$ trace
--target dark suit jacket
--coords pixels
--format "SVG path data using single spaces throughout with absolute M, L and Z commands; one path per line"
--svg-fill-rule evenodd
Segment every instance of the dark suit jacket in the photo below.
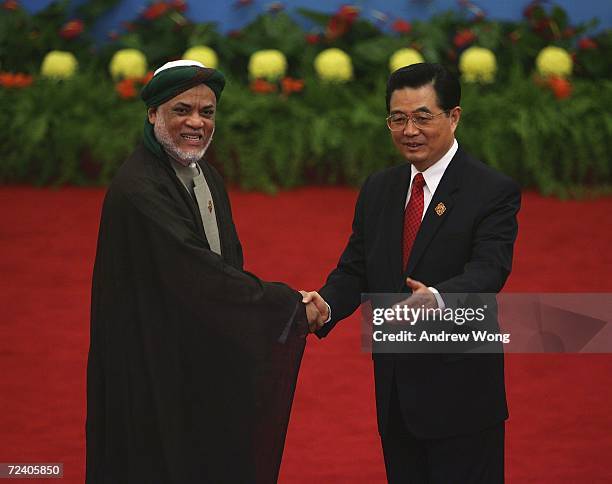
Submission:
M 407 275 L 437 289 L 441 293 L 496 293 L 501 290 L 511 270 L 513 245 L 517 235 L 516 215 L 520 206 L 520 189 L 514 181 L 472 158 L 459 148 L 449 165 L 427 209 L 413 247 L 406 271 L 402 271 L 402 235 L 404 206 L 410 181 L 410 164 L 405 164 L 380 171 L 370 176 L 363 185 L 356 206 L 351 236 L 336 268 L 332 271 L 320 293 L 332 309 L 332 320 L 316 333 L 320 337 L 325 337 L 338 321 L 350 315 L 361 304 L 361 293 L 385 293 L 408 292 L 405 281 Z M 375 355 L 374 362 L 379 433 L 386 433 L 392 383 L 395 378 L 399 400 L 406 425 L 415 435 L 425 438 L 440 438 L 474 432 L 504 420 L 508 417 L 504 381 L 503 354 L 471 355 Z M 447 209 L 440 217 L 434 210 L 440 201 Z

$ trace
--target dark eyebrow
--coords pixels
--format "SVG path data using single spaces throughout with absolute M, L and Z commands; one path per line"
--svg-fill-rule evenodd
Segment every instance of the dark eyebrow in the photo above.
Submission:
M 433 113 L 425 106 L 422 106 L 412 111 L 415 112 L 423 112 L 431 114 Z M 406 115 L 406 113 L 404 111 L 400 110 L 392 110 L 391 112 L 390 110 L 390 115 L 397 114 L 402 114 Z
M 180 101 L 173 106 L 173 109 L 180 108 L 184 108 L 189 110 L 193 107 L 190 104 Z M 212 104 L 212 103 L 202 107 L 201 110 L 204 110 L 216 107 Z

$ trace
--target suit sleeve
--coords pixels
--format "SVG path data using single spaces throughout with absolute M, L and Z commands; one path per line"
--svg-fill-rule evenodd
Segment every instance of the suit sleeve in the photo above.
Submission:
M 368 184 L 369 178 L 365 181 L 361 190 L 356 204 L 351 235 L 335 269 L 329 275 L 325 285 L 319 292 L 330 306 L 332 319 L 316 333 L 318 337 L 324 337 L 332 330 L 336 323 L 353 313 L 361 305 L 361 294 L 367 292 L 367 282 L 365 262 L 365 229 L 364 225 L 365 211 Z
M 511 270 L 514 243 L 518 232 L 517 214 L 520 207 L 521 199 L 520 189 L 514 181 L 504 178 L 495 191 L 495 195 L 481 204 L 482 209 L 474 229 L 471 254 L 469 261 L 465 264 L 463 273 L 439 283 L 434 286 L 441 293 L 497 293 L 502 289 Z

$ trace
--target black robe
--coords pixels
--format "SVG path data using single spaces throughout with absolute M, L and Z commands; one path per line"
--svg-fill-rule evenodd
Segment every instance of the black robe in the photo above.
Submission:
M 307 324 L 300 294 L 283 284 L 264 282 L 243 270 L 242 250 L 232 219 L 228 197 L 219 174 L 205 162 L 200 163 L 216 205 L 222 256 L 210 251 L 196 203 L 177 179 L 167 159 L 160 159 L 141 145 L 121 167 L 109 188 L 103 206 L 92 287 L 90 348 L 87 375 L 87 460 L 86 479 L 88 483 L 273 483 L 277 480 L 297 374 L 304 347 Z

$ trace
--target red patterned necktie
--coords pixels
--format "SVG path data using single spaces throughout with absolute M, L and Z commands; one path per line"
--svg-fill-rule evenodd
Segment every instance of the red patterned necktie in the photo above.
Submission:
M 404 215 L 403 240 L 403 269 L 406 269 L 410 254 L 418 231 L 421 223 L 424 205 L 424 193 L 423 189 L 425 182 L 422 173 L 417 173 L 413 179 L 411 193 Z

